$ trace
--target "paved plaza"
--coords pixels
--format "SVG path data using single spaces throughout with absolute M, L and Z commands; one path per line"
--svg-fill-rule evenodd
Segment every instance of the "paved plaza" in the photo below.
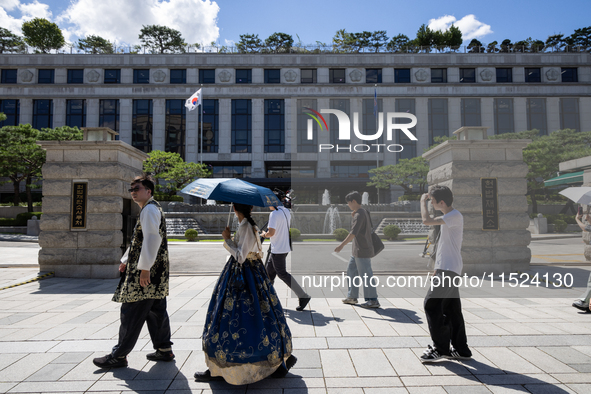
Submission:
M 193 380 L 193 372 L 206 368 L 200 340 L 207 307 L 217 275 L 176 275 L 171 276 L 171 293 L 168 299 L 176 358 L 172 363 L 147 362 L 145 355 L 152 350 L 146 328 L 130 357 L 128 368 L 109 370 L 97 369 L 92 363 L 92 358 L 105 355 L 116 342 L 119 324 L 119 304 L 110 301 L 118 280 L 65 279 L 51 277 L 0 291 L 0 393 L 260 393 L 264 394 L 335 393 L 359 394 L 438 393 L 591 393 L 591 315 L 580 312 L 570 306 L 572 298 L 559 296 L 548 298 L 463 298 L 462 302 L 473 359 L 466 361 L 446 361 L 435 364 L 422 364 L 418 358 L 430 341 L 421 298 L 380 298 L 382 309 L 370 310 L 342 304 L 339 298 L 313 298 L 305 312 L 296 312 L 297 301 L 282 282 L 275 284 L 287 314 L 298 362 L 285 379 L 267 379 L 252 385 L 236 387 L 222 382 L 198 383 Z M 573 264 L 585 283 L 589 267 L 582 264 L 582 245 L 579 240 L 534 241 L 530 246 L 537 262 L 553 263 L 565 269 Z M 38 271 L 30 257 L 35 244 L 23 244 L 20 262 L 1 269 L 1 287 L 35 276 Z M 6 260 L 20 249 L 9 242 L 0 242 L 0 251 Z

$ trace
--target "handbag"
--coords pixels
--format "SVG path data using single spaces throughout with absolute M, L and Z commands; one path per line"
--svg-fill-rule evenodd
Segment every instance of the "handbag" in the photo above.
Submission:
M 369 212 L 366 210 L 369 220 L 369 221 L 371 228 L 371 239 L 373 247 L 374 253 L 373 257 L 374 257 L 381 252 L 384 248 L 385 247 L 382 241 L 376 233 L 375 233 Z

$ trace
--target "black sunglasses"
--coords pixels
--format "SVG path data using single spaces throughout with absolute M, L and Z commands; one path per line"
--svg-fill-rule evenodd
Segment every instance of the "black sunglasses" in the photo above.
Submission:
M 136 187 L 128 189 L 129 192 L 136 192 L 140 190 L 142 190 L 142 188 L 140 187 Z

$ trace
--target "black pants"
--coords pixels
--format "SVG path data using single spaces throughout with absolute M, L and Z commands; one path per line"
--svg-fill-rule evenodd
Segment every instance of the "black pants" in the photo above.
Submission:
M 461 303 L 459 295 L 459 289 L 448 282 L 447 278 L 451 279 L 459 275 L 451 271 L 437 270 L 435 276 L 441 279 L 444 275 L 446 279 L 441 282 L 440 286 L 430 288 L 424 300 L 424 309 L 426 314 L 429 330 L 435 348 L 440 354 L 449 355 L 450 349 L 450 342 L 456 350 L 462 353 L 468 349 L 465 325 L 461 308 Z
M 166 349 L 172 347 L 171 336 L 170 321 L 166 309 L 166 298 L 162 299 L 151 299 L 128 303 L 121 304 L 121 323 L 118 344 L 113 347 L 112 354 L 115 357 L 123 357 L 128 355 L 132 350 L 137 342 L 145 321 L 147 325 L 154 349 Z
M 271 253 L 266 265 L 267 274 L 272 283 L 277 276 L 285 283 L 289 286 L 291 290 L 295 293 L 298 298 L 304 298 L 308 297 L 308 296 L 298 283 L 286 270 L 286 258 L 288 253 L 278 254 Z

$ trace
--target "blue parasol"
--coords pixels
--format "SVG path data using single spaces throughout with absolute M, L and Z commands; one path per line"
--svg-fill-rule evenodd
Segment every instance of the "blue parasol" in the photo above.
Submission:
M 282 205 L 281 203 L 272 191 L 268 188 L 260 186 L 235 178 L 201 178 L 194 181 L 181 190 L 181 192 L 187 194 L 206 199 L 237 203 L 265 207 Z

